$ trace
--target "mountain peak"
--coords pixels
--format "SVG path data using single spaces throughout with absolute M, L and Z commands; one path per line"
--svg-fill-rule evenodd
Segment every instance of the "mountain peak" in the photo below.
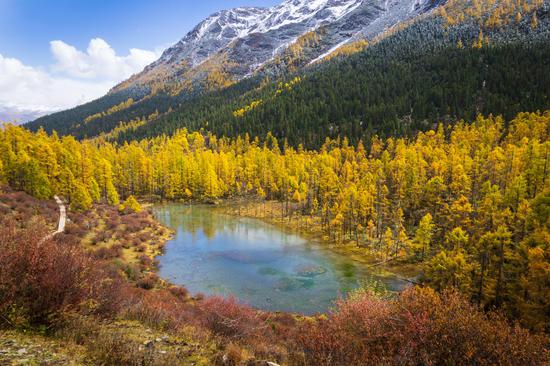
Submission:
M 176 44 L 165 51 L 159 60 L 145 68 L 143 72 L 116 87 L 112 91 L 119 91 L 130 87 L 148 88 L 152 85 L 175 85 L 178 93 L 182 90 L 182 84 L 192 87 L 202 83 L 212 72 L 223 75 L 227 82 L 239 80 L 255 72 L 281 55 L 303 35 L 321 29 L 323 34 L 316 37 L 315 46 L 308 51 L 303 64 L 306 65 L 339 47 L 354 40 L 374 37 L 389 27 L 427 11 L 429 4 L 433 4 L 433 0 L 395 0 L 391 2 L 379 0 L 285 0 L 280 4 L 270 8 L 250 7 L 240 7 L 216 12 L 201 22 Z

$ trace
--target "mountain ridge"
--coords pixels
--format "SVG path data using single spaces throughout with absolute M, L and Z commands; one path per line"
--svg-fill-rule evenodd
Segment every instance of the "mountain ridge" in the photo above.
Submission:
M 370 0 L 285 0 L 281 4 L 270 8 L 242 7 L 220 11 L 211 15 L 201 22 L 176 44 L 166 50 L 158 60 L 146 67 L 143 71 L 114 87 L 111 93 L 127 89 L 149 88 L 155 91 L 159 89 L 166 90 L 174 94 L 195 88 L 208 88 L 203 67 L 204 62 L 211 62 L 210 72 L 217 72 L 225 81 L 222 85 L 238 81 L 259 71 L 270 72 L 264 66 L 269 65 L 292 46 L 302 36 L 310 32 L 315 32 L 322 28 L 322 40 L 319 47 L 311 53 L 308 63 L 347 43 L 364 38 L 374 37 L 385 29 L 423 13 L 440 4 L 440 1 L 424 0 L 404 0 L 392 1 Z
M 185 83 L 181 85 L 170 84 L 169 80 L 163 80 L 149 89 L 127 87 L 74 109 L 44 117 L 25 126 L 33 131 L 42 127 L 48 132 L 55 130 L 62 135 L 70 134 L 79 139 L 98 137 L 122 142 L 171 134 L 182 128 L 194 131 L 203 129 L 217 135 L 234 136 L 247 134 L 262 137 L 269 132 L 282 141 L 287 138 L 290 144 L 318 148 L 326 137 L 347 136 L 351 142 L 370 141 L 371 136 L 412 135 L 417 131 L 432 127 L 437 122 L 464 119 L 473 120 L 477 114 L 501 114 L 508 119 L 522 110 L 548 109 L 550 43 L 550 0 L 540 0 L 508 2 L 499 0 L 492 5 L 466 0 L 450 0 L 445 3 L 425 2 L 433 10 L 386 28 L 367 40 L 361 37 L 329 52 L 322 53 L 334 33 L 324 25 L 303 34 L 275 58 L 265 63 L 259 71 L 247 75 L 238 81 L 228 77 L 228 72 L 241 66 L 226 49 L 185 72 Z M 379 26 L 385 19 L 378 17 L 374 25 Z M 343 17 L 342 24 L 348 24 L 349 19 Z

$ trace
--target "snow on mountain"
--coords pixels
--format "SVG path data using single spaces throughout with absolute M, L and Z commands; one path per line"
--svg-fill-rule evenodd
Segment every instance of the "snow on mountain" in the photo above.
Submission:
M 265 21 L 262 22 L 253 30 L 261 33 L 276 30 L 287 25 L 312 22 L 311 26 L 315 26 L 324 21 L 327 22 L 333 21 L 352 11 L 364 1 L 360 0 L 315 0 L 311 1 L 299 0 L 287 0 L 281 4 L 270 9 L 270 14 Z
M 425 12 L 438 5 L 443 0 L 285 0 L 279 5 L 270 8 L 242 7 L 218 12 L 205 19 L 176 44 L 165 51 L 159 60 L 146 67 L 144 71 L 116 87 L 114 91 L 132 87 L 149 87 L 153 84 L 183 84 L 194 85 L 203 81 L 210 75 L 215 74 L 220 78 L 236 81 L 253 73 L 282 54 L 301 36 L 309 32 L 323 29 L 315 47 L 310 49 L 305 57 L 309 57 L 308 64 L 335 50 L 339 46 L 358 39 L 374 37 L 393 25 L 412 18 Z

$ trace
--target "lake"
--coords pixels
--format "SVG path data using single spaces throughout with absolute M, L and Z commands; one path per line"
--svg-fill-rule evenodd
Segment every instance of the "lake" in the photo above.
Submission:
M 408 284 L 390 274 L 384 275 L 343 255 L 297 235 L 283 231 L 259 220 L 226 215 L 209 206 L 170 203 L 155 206 L 153 210 L 156 219 L 176 232 L 174 238 L 166 244 L 165 253 L 157 258 L 160 262 L 160 276 L 176 284 L 184 285 L 192 294 L 196 294 L 234 296 L 242 302 L 257 308 L 272 311 L 286 311 L 308 314 L 327 311 L 337 298 L 356 288 L 364 281 L 378 281 L 390 291 L 400 291 Z

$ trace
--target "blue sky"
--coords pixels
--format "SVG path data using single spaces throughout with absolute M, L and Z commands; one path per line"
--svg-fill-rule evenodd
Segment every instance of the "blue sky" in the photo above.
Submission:
M 282 0 L 77 0 L 0 0 L 0 120 L 22 116 L 28 113 L 40 114 L 78 104 L 100 96 L 112 86 L 137 71 L 157 57 L 163 49 L 180 39 L 199 22 L 207 16 L 218 10 L 240 6 L 273 6 Z

